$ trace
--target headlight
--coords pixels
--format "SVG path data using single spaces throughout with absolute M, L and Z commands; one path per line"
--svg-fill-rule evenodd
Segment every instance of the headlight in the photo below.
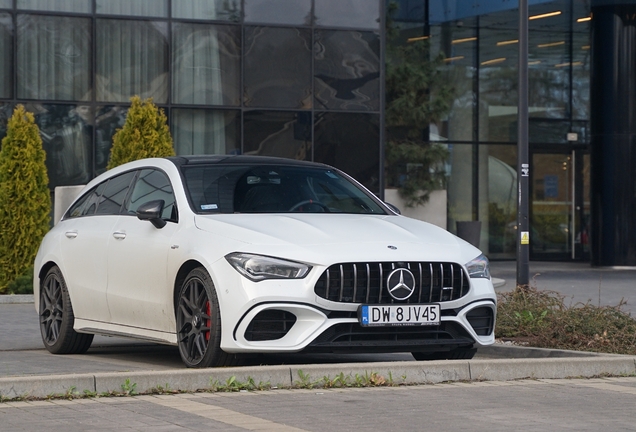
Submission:
M 468 262 L 466 266 L 470 278 L 485 278 L 490 279 L 489 260 L 483 254 Z
M 256 282 L 267 279 L 300 279 L 305 277 L 311 268 L 311 266 L 305 264 L 267 256 L 258 255 L 243 253 L 231 253 L 225 257 L 230 264 L 240 273 L 249 279 Z

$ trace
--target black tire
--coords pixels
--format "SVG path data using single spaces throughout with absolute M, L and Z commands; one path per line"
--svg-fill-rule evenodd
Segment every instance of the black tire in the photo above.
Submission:
M 477 351 L 477 348 L 469 347 L 467 348 L 459 348 L 452 350 L 448 351 L 436 352 L 412 352 L 413 357 L 418 361 L 433 360 L 456 360 L 463 359 L 465 360 L 473 358 Z
M 39 316 L 41 336 L 46 349 L 53 354 L 79 354 L 84 353 L 90 348 L 94 335 L 78 333 L 73 329 L 74 321 L 74 315 L 69 293 L 60 269 L 55 265 L 46 274 L 40 285 L 39 303 Z
M 190 368 L 199 368 L 237 365 L 238 361 L 235 355 L 225 353 L 220 347 L 221 335 L 221 321 L 218 300 L 213 282 L 208 274 L 204 269 L 199 267 L 192 270 L 185 279 L 180 289 L 177 301 L 176 313 L 177 331 L 177 339 L 180 355 L 185 365 Z

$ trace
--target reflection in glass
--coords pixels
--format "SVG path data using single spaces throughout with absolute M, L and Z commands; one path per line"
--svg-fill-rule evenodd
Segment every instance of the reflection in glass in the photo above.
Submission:
M 98 175 L 106 171 L 112 145 L 112 138 L 118 128 L 123 127 L 127 113 L 127 108 L 119 106 L 98 106 L 96 109 L 95 124 L 95 175 Z
M 284 112 L 262 111 L 249 111 L 244 114 L 244 154 L 282 157 L 300 160 L 311 160 L 311 112 Z
M 337 109 L 378 111 L 380 85 L 379 38 L 377 34 L 369 32 L 343 31 L 317 31 L 315 42 L 315 90 L 316 106 L 320 108 Z
M 96 0 L 96 11 L 98 14 L 117 15 L 127 15 L 151 17 L 168 17 L 168 5 L 167 0 Z
M 91 0 L 17 0 L 17 9 L 63 12 L 91 13 L 92 9 Z
M 268 0 L 245 0 L 244 6 L 245 18 L 245 22 L 251 22 L 273 24 L 306 25 L 311 25 L 311 0 L 278 0 L 274 1 Z
M 302 29 L 288 28 L 246 27 L 245 32 L 244 77 L 245 87 L 244 91 L 245 105 L 251 107 L 275 107 L 309 109 L 312 103 L 311 92 L 311 37 L 310 30 Z
M 385 5 L 383 1 L 371 0 L 315 0 L 315 7 L 316 25 L 322 26 L 356 28 L 379 29 L 380 25 L 380 7 Z
M 116 215 L 120 213 L 123 204 L 128 192 L 130 184 L 134 177 L 135 173 L 134 171 L 130 171 L 130 172 L 119 175 L 108 180 L 104 188 L 97 208 L 95 212 L 96 215 Z
M 503 259 L 514 258 L 516 253 L 517 186 L 517 150 L 516 145 L 481 145 L 479 148 L 480 154 L 487 154 L 487 158 L 480 158 L 479 171 L 486 171 L 488 181 L 487 186 L 480 184 L 480 218 L 484 232 L 482 239 L 487 232 L 487 253 L 490 258 Z M 487 213 L 483 214 L 484 209 Z
M 3 67 L 0 67 L 0 98 L 8 98 L 12 96 L 12 73 L 11 75 L 13 61 L 12 28 L 13 28 L 11 16 L 8 14 L 0 14 L 0 63 Z
M 91 177 L 91 164 L 92 156 L 91 149 L 93 116 L 91 108 L 85 105 L 59 105 L 34 103 L 25 105 L 26 110 L 34 113 L 36 123 L 39 127 L 44 149 L 46 153 L 46 163 L 48 172 L 50 188 L 65 185 L 78 185 L 87 183 Z
M 172 109 L 172 116 L 171 133 L 173 137 L 176 155 L 217 154 L 228 154 L 237 153 L 240 148 L 240 113 L 236 111 L 181 109 Z
M 161 218 L 168 220 L 176 221 L 176 211 L 175 200 L 172 186 L 167 176 L 162 172 L 158 170 L 148 169 L 143 169 L 133 188 L 127 208 L 128 214 L 134 214 L 142 204 L 155 200 L 164 200 L 164 206 Z
M 12 7 L 12 0 L 0 0 L 0 8 L 7 8 L 7 9 Z
M 314 161 L 328 164 L 345 171 L 377 195 L 380 191 L 380 185 L 378 176 L 379 170 L 380 145 L 379 136 L 379 114 L 327 113 L 316 113 L 315 123 L 315 146 Z
M 17 15 L 17 61 L 18 97 L 27 99 L 90 100 L 91 42 L 91 20 L 86 18 L 28 15 Z
M 180 18 L 204 20 L 219 20 L 236 22 L 240 20 L 240 0 L 181 0 L 172 2 L 172 18 Z
M 187 104 L 214 105 L 240 105 L 240 28 L 236 26 L 227 26 L 219 25 L 175 23 L 172 32 L 173 41 L 172 68 L 173 73 L 172 94 L 174 103 Z
M 7 122 L 12 114 L 12 105 L 8 104 L 0 103 L 0 142 L 6 135 Z
M 128 102 L 132 96 L 138 95 L 143 99 L 152 97 L 155 103 L 163 103 L 167 101 L 168 91 L 167 79 L 168 71 L 168 53 L 167 24 L 162 22 L 118 20 L 103 20 L 97 20 L 97 45 L 96 74 L 97 97 L 98 101 Z

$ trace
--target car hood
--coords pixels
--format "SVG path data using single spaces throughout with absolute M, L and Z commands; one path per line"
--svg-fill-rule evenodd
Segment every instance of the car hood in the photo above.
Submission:
M 310 250 L 318 254 L 343 255 L 342 259 L 351 256 L 366 260 L 391 260 L 395 258 L 413 260 L 470 260 L 480 253 L 478 249 L 435 225 L 402 216 L 382 215 L 326 214 L 222 214 L 220 215 L 197 215 L 194 220 L 197 227 L 216 236 L 229 238 L 252 246 L 250 250 L 257 252 L 263 247 L 263 254 L 268 252 L 272 246 L 280 246 L 282 251 L 287 251 L 292 255 L 298 255 L 298 249 Z

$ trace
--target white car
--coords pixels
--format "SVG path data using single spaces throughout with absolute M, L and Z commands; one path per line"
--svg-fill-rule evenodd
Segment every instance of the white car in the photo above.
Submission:
M 188 156 L 139 160 L 114 168 L 91 181 L 43 240 L 35 260 L 34 290 L 43 343 L 52 354 L 83 353 L 90 347 L 94 334 L 123 336 L 178 346 L 183 362 L 189 367 L 232 365 L 246 353 L 346 352 L 411 352 L 416 359 L 472 358 L 477 348 L 494 343 L 496 300 L 487 260 L 477 248 L 436 226 L 399 215 L 349 176 L 332 167 L 322 164 L 274 158 L 242 156 Z

